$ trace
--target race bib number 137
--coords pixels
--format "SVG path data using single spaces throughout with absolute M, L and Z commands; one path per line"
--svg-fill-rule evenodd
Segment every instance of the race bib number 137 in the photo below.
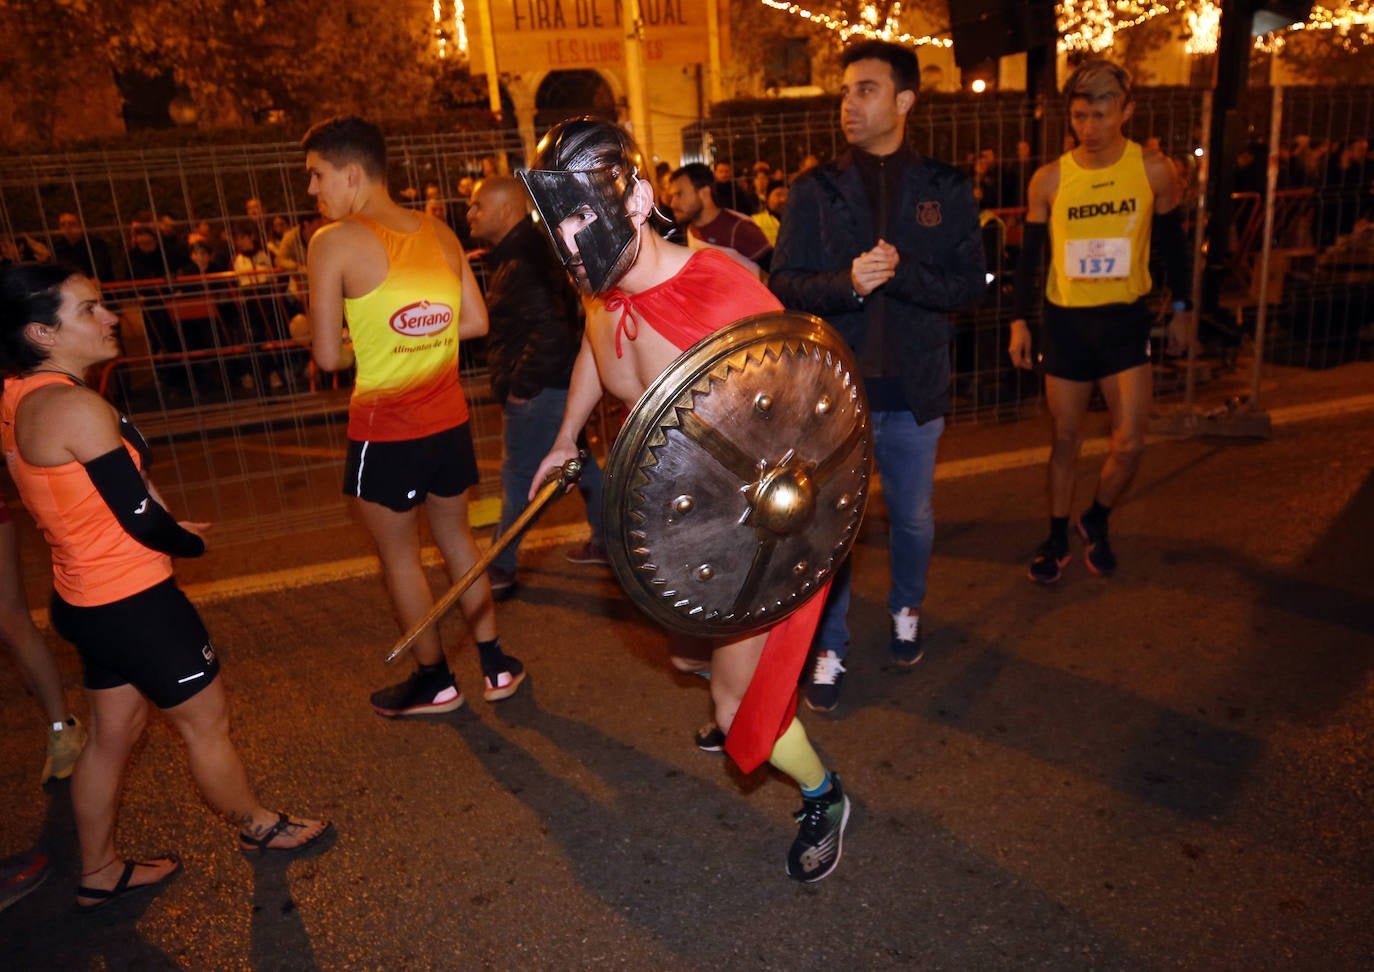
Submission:
M 1119 279 L 1129 276 L 1131 257 L 1131 240 L 1127 238 L 1071 240 L 1066 242 L 1064 266 L 1068 277 L 1072 279 Z

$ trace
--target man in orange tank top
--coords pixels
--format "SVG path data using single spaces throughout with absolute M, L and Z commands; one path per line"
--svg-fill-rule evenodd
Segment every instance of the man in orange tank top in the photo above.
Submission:
M 340 368 L 346 318 L 358 367 L 350 408 L 349 451 L 344 487 L 375 544 L 388 593 L 401 628 L 407 631 L 427 614 L 434 601 L 421 560 L 418 512 L 423 503 L 434 539 L 453 579 L 465 574 L 480 557 L 469 524 L 466 490 L 478 479 L 465 399 L 458 381 L 458 342 L 487 334 L 487 314 L 471 268 L 453 230 L 431 216 L 403 208 L 390 198 L 386 183 L 386 144 L 379 129 L 358 117 L 339 117 L 316 124 L 303 138 L 310 192 L 329 224 L 312 236 L 307 260 L 314 361 L 329 372 Z M 387 718 L 453 711 L 466 702 L 449 668 L 436 627 L 430 627 L 414 644 L 417 669 L 408 680 L 372 694 L 374 710 Z M 460 597 L 460 607 L 478 645 L 487 702 L 513 696 L 526 674 L 520 662 L 500 649 L 490 586 L 484 574 Z
M 1030 182 L 1023 248 L 1015 276 L 1016 319 L 1012 320 L 1009 353 L 1014 366 L 1030 370 L 1032 341 L 1027 323 L 1041 251 L 1048 239 L 1051 249 L 1040 353 L 1046 372 L 1046 402 L 1054 422 L 1049 468 L 1050 535 L 1037 551 L 1027 574 L 1036 583 L 1053 584 L 1071 559 L 1068 532 L 1076 464 L 1094 384 L 1100 387 L 1111 417 L 1111 451 L 1097 482 L 1092 506 L 1074 521 L 1085 544 L 1084 559 L 1092 573 L 1110 577 L 1117 563 L 1108 541 L 1107 516 L 1130 483 L 1141 461 L 1152 393 L 1149 337 L 1152 321 L 1144 300 L 1152 286 L 1148 266 L 1149 247 L 1160 247 L 1166 260 L 1167 283 L 1174 296 L 1168 334 L 1168 351 L 1178 353 L 1193 330 L 1187 255 L 1180 210 L 1181 188 L 1172 162 L 1160 152 L 1144 152 L 1122 132 L 1134 109 L 1128 73 L 1107 61 L 1094 60 L 1081 63 L 1063 87 L 1077 146 L 1034 172 Z

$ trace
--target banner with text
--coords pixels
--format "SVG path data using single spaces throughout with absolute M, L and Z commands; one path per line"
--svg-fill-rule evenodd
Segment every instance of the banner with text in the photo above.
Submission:
M 500 72 L 516 74 L 546 70 L 594 69 L 624 65 L 624 27 L 620 0 L 490 0 L 496 56 Z M 640 0 L 640 13 L 645 26 L 644 39 L 645 58 L 648 66 L 703 63 L 708 59 L 707 3 L 715 0 Z M 480 22 L 474 2 L 465 5 L 472 73 L 486 74 Z

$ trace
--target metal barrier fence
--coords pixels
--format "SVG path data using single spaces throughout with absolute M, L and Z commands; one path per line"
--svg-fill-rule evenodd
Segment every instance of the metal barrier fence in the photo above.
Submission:
M 108 303 L 120 313 L 125 354 L 100 376 L 101 390 L 155 442 L 156 480 L 173 507 L 217 523 L 217 543 L 247 542 L 347 520 L 340 484 L 345 451 L 349 377 L 315 374 L 306 347 L 293 339 L 290 326 L 305 293 L 304 271 L 256 270 L 250 275 L 207 272 L 190 261 L 187 234 L 207 231 L 214 249 L 233 248 L 235 227 L 249 226 L 265 238 L 276 217 L 298 226 L 300 215 L 314 210 L 299 145 L 279 143 L 0 158 L 0 239 L 14 242 L 19 256 L 59 258 L 98 270 Z M 389 184 L 419 206 L 436 196 L 451 224 L 466 230 L 459 180 L 478 175 L 500 151 L 521 155 L 518 136 L 492 131 L 389 138 Z M 482 474 L 481 496 L 499 495 L 500 418 L 487 390 L 481 343 L 465 347 L 461 367 Z M 72 241 L 64 235 L 62 213 L 77 217 Z M 251 217 L 244 208 L 250 198 L 262 203 L 261 214 Z M 232 254 L 219 252 L 216 265 L 224 267 Z
M 252 539 L 345 517 L 337 481 L 343 461 L 348 378 L 314 374 L 305 348 L 292 340 L 290 325 L 305 284 L 300 270 L 206 275 L 199 267 L 173 266 L 181 235 L 206 219 L 210 235 L 249 218 L 243 208 L 249 198 L 262 201 L 261 230 L 312 209 L 298 145 L 247 145 L 175 150 L 71 154 L 0 160 L 0 236 L 20 247 L 99 262 L 101 248 L 107 255 L 106 293 L 122 315 L 126 355 L 102 377 L 105 393 L 166 447 L 159 479 L 174 506 L 230 525 L 223 540 Z M 1239 111 L 1256 143 L 1267 142 L 1281 152 L 1272 194 L 1263 179 L 1264 161 L 1220 160 L 1235 168 L 1238 189 L 1221 318 L 1207 337 L 1227 347 L 1218 360 L 1234 364 L 1234 344 L 1254 327 L 1262 305 L 1269 319 L 1259 361 L 1321 368 L 1374 353 L 1374 230 L 1369 226 L 1371 177 L 1365 137 L 1374 123 L 1374 88 L 1288 89 L 1274 138 L 1270 89 L 1249 89 Z M 917 149 L 966 170 L 984 207 L 984 241 L 993 278 L 982 304 L 959 314 L 954 354 L 954 423 L 1010 418 L 1040 407 L 1040 378 L 1010 367 L 1005 351 L 1011 312 L 1010 278 L 1019 254 L 1026 184 L 1035 167 L 1063 152 L 1070 131 L 1062 102 L 1032 105 L 1021 95 L 922 97 L 908 125 Z M 768 111 L 703 120 L 683 132 L 690 151 L 743 163 L 763 159 L 789 173 L 807 154 L 828 159 L 844 149 L 837 102 L 794 110 L 776 102 Z M 493 131 L 390 139 L 391 186 L 422 206 L 430 195 L 460 230 L 464 204 L 458 185 L 502 151 L 519 160 L 521 148 L 510 134 Z M 1197 190 L 1197 150 L 1206 130 L 1204 93 L 1190 89 L 1140 90 L 1128 134 L 1171 155 L 1194 194 Z M 474 341 L 464 354 L 463 379 L 473 404 L 473 427 L 486 497 L 499 493 L 500 415 L 487 395 L 480 345 Z M 1182 394 L 1186 368 L 1156 348 L 1156 387 L 1162 397 Z M 142 256 L 131 240 L 131 227 L 170 223 Z M 74 242 L 63 236 L 62 212 L 77 216 Z

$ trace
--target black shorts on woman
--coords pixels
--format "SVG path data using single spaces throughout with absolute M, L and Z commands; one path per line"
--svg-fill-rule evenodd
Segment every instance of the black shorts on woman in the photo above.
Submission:
M 1153 323 L 1146 301 L 1142 299 L 1131 303 L 1116 303 L 1087 307 L 1062 307 L 1046 301 L 1044 305 L 1042 332 L 1042 360 L 1046 374 L 1059 379 L 1080 382 L 1092 382 L 1146 364 L 1150 364 L 1150 335 Z
M 84 607 L 71 605 L 54 592 L 50 604 L 50 615 L 56 632 L 75 646 L 83 663 L 85 688 L 100 690 L 131 684 L 161 709 L 169 709 L 193 697 L 217 678 L 220 667 L 208 633 L 196 609 L 177 586 L 173 576 L 145 590 L 104 605 Z

